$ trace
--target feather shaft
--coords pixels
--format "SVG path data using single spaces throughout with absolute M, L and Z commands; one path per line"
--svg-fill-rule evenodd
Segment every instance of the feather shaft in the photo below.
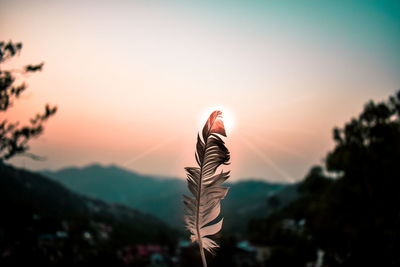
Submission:
M 220 136 L 226 136 L 224 125 L 222 121 L 220 111 L 214 111 L 208 119 L 202 130 L 202 139 L 198 133 L 197 140 L 195 158 L 199 167 L 186 167 L 188 186 L 189 190 L 194 197 L 184 196 L 184 201 L 186 213 L 185 218 L 186 227 L 191 233 L 191 238 L 193 242 L 197 242 L 199 245 L 203 266 L 207 266 L 204 249 L 212 253 L 220 246 L 209 237 L 219 232 L 222 228 L 223 218 L 216 223 L 213 223 L 220 213 L 220 202 L 226 195 L 229 188 L 220 186 L 224 181 L 229 178 L 230 172 L 225 172 L 221 171 L 218 175 L 214 173 L 221 164 L 227 165 L 230 158 L 230 154 L 223 141 Z

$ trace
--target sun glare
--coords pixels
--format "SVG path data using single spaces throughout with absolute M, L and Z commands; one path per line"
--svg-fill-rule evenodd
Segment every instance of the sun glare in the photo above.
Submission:
M 232 131 L 234 127 L 235 122 L 233 113 L 228 109 L 225 107 L 219 106 L 215 106 L 217 107 L 210 107 L 204 110 L 205 111 L 201 114 L 200 121 L 200 127 L 203 127 L 208 118 L 213 111 L 218 110 L 222 112 L 222 118 L 225 128 L 227 134 L 229 135 Z

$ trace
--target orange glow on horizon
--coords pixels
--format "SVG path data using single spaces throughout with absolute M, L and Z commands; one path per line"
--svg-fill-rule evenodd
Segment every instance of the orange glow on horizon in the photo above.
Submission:
M 32 162 L 22 157 L 13 158 L 10 163 L 32 169 L 56 169 L 68 166 L 81 166 L 94 163 L 123 165 L 137 172 L 184 177 L 183 167 L 192 165 L 196 136 L 202 129 L 212 111 L 220 109 L 227 136 L 225 141 L 231 153 L 232 180 L 250 178 L 283 181 L 302 179 L 312 164 L 322 164 L 322 159 L 332 147 L 332 127 L 339 126 L 358 113 L 369 99 L 380 100 L 391 94 L 400 85 L 399 63 L 390 45 L 399 43 L 389 39 L 400 35 L 382 31 L 396 24 L 381 25 L 376 33 L 361 23 L 346 23 L 350 32 L 360 32 L 371 38 L 370 43 L 354 34 L 347 36 L 345 26 L 329 32 L 325 27 L 339 24 L 326 20 L 326 24 L 310 23 L 311 18 L 300 10 L 291 10 L 299 16 L 288 16 L 287 6 L 278 4 L 264 7 L 231 3 L 229 7 L 198 2 L 179 7 L 165 2 L 117 1 L 118 3 L 102 1 L 97 4 L 69 1 L 47 1 L 39 4 L 35 1 L 5 1 L 0 10 L 2 35 L 7 40 L 20 41 L 24 44 L 21 54 L 2 67 L 11 69 L 45 61 L 43 71 L 22 78 L 29 86 L 6 116 L 9 121 L 19 121 L 24 124 L 47 103 L 58 106 L 58 112 L 45 125 L 44 134 L 30 144 L 31 152 L 48 158 L 48 161 Z M 349 9 L 348 18 L 364 15 L 361 11 L 354 15 Z M 370 16 L 372 23 L 386 23 Z M 198 5 L 204 8 L 192 8 Z

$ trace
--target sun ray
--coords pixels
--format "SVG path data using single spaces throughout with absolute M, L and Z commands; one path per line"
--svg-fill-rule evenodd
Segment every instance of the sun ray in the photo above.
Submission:
M 290 155 L 299 158 L 304 159 L 304 158 L 303 154 L 290 148 L 275 141 L 273 142 L 269 141 L 258 136 L 251 135 L 251 138 L 256 140 L 273 148 Z
M 164 141 L 157 144 L 153 146 L 139 154 L 123 163 L 124 166 L 126 166 L 130 165 L 139 160 L 147 156 L 153 152 L 161 148 L 174 141 L 180 137 L 180 135 L 176 136 L 175 136 L 165 139 Z
M 288 182 L 293 183 L 295 182 L 294 178 L 278 166 L 275 162 L 259 149 L 254 144 L 249 141 L 249 139 L 244 137 L 240 135 L 238 135 L 240 141 L 243 143 L 255 153 L 261 160 L 267 164 L 277 173 Z

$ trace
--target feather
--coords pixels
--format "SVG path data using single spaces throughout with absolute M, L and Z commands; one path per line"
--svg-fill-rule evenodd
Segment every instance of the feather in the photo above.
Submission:
M 184 195 L 185 214 L 184 219 L 187 228 L 191 234 L 191 240 L 198 243 L 200 248 L 203 264 L 203 266 L 207 266 L 203 249 L 208 251 L 213 254 L 215 249 L 219 247 L 217 243 L 209 237 L 214 235 L 222 229 L 223 218 L 216 223 L 213 223 L 220 213 L 220 202 L 226 195 L 229 188 L 220 185 L 229 178 L 230 172 L 224 172 L 216 173 L 217 168 L 222 164 L 229 165 L 230 154 L 221 136 L 226 137 L 226 133 L 222 119 L 222 112 L 218 111 L 214 111 L 208 119 L 202 130 L 202 139 L 198 133 L 195 157 L 198 167 L 186 167 L 188 187 L 193 196 L 191 197 Z

